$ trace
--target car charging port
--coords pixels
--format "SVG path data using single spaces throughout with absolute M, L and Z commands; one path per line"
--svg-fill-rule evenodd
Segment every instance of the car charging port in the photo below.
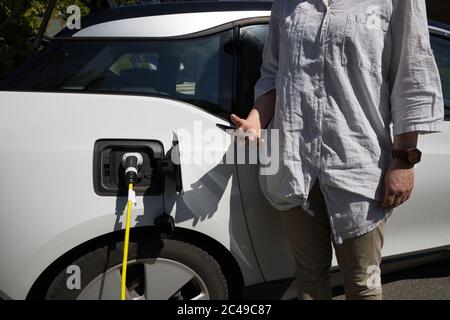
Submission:
M 137 161 L 138 169 L 138 174 L 132 176 L 136 179 L 134 182 L 134 190 L 138 196 L 157 196 L 163 194 L 165 177 L 169 174 L 159 169 L 160 163 L 164 158 L 164 150 L 161 142 L 154 140 L 137 140 L 115 139 L 103 139 L 96 141 L 94 148 L 93 174 L 94 176 L 94 190 L 98 196 L 109 196 L 113 197 L 122 196 L 126 196 L 127 186 L 128 185 L 125 173 L 127 167 L 133 164 L 124 162 L 124 155 L 133 155 L 137 158 L 130 157 L 127 161 Z

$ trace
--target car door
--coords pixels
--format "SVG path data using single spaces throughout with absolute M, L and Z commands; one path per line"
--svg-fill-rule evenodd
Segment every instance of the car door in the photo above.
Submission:
M 260 266 L 266 280 L 273 280 L 294 277 L 294 261 L 284 234 L 279 212 L 272 207 L 260 190 L 258 178 L 258 164 L 252 164 L 248 162 L 244 164 L 236 163 L 242 200 L 250 234 Z M 239 40 L 238 39 L 239 77 L 237 92 L 237 101 L 234 111 L 238 116 L 246 118 L 254 102 L 254 86 L 260 75 L 261 55 L 268 29 L 268 23 L 261 22 L 260 23 L 240 27 Z

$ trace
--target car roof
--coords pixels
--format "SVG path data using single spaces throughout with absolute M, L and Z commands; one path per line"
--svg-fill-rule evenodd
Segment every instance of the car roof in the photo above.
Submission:
M 199 32 L 238 20 L 259 17 L 269 17 L 273 1 L 196 1 L 194 2 L 179 2 L 133 5 L 114 8 L 81 17 L 81 30 L 70 30 L 66 28 L 56 35 L 55 38 L 109 37 L 174 37 Z

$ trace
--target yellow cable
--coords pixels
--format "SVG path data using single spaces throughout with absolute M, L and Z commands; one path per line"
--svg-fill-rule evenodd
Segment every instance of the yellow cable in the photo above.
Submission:
M 130 229 L 131 213 L 132 205 L 133 205 L 132 201 L 129 196 L 128 198 L 127 207 L 126 223 L 125 232 L 125 236 L 123 254 L 122 270 L 121 287 L 121 300 L 125 300 L 126 298 L 126 277 L 127 267 L 128 255 L 129 237 Z M 133 191 L 133 185 L 131 182 L 128 187 L 129 193 Z

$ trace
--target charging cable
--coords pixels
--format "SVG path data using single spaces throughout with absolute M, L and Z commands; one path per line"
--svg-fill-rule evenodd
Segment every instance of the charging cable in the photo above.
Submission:
M 122 158 L 122 164 L 125 169 L 125 178 L 128 185 L 128 192 L 127 211 L 126 218 L 125 235 L 123 253 L 122 271 L 121 280 L 121 300 L 126 300 L 126 278 L 128 258 L 129 236 L 130 232 L 130 228 L 132 209 L 133 205 L 137 205 L 136 198 L 136 194 L 134 190 L 134 186 L 137 182 L 139 169 L 143 163 L 143 156 L 139 153 L 125 153 Z

